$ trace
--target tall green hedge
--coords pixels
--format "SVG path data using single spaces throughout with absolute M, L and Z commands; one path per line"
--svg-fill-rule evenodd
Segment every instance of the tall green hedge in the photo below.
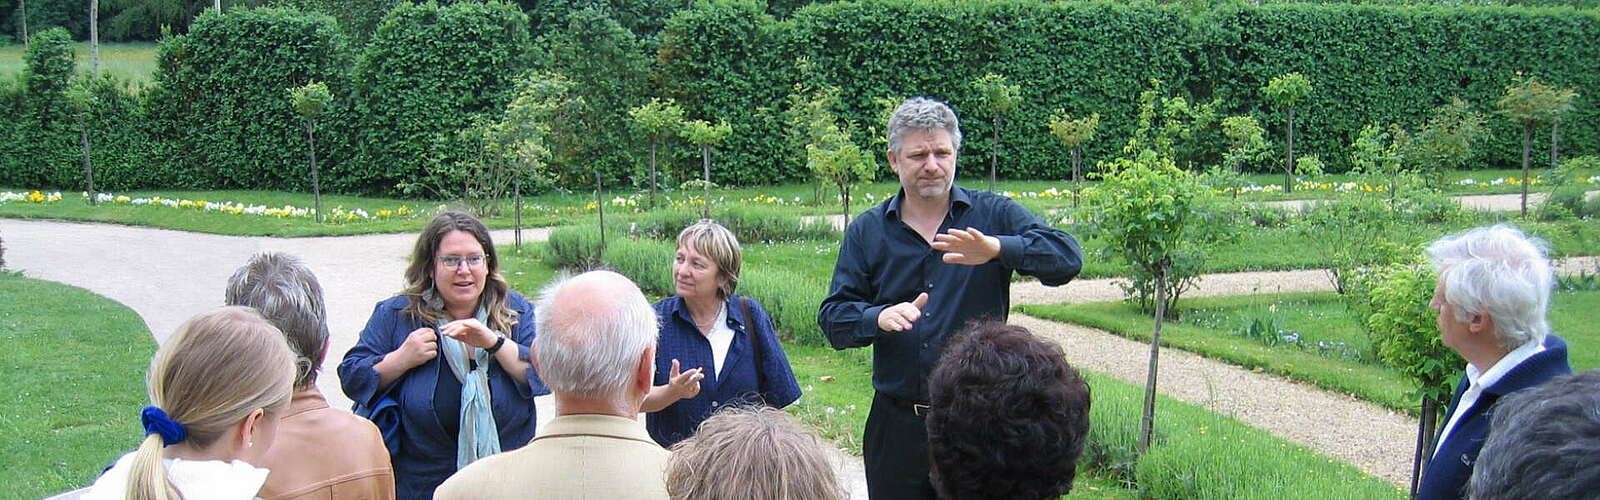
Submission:
M 66 94 L 72 75 L 74 62 L 69 32 L 60 28 L 52 28 L 36 34 L 25 54 L 25 67 L 16 84 L 9 86 L 7 99 L 13 103 L 12 117 L 3 131 L 4 153 L 0 155 L 0 185 L 13 185 L 22 187 L 70 185 L 70 178 L 64 178 L 63 170 L 79 165 L 78 128 L 69 113 Z
M 351 107 L 342 120 L 348 142 L 329 163 L 329 184 L 334 190 L 365 193 L 394 193 L 400 182 L 423 182 L 438 193 L 423 191 L 417 195 L 448 195 L 448 180 L 433 177 L 429 166 L 462 160 L 469 154 L 454 135 L 480 117 L 497 117 L 510 99 L 517 77 L 528 69 L 530 41 L 526 17 L 514 4 L 463 2 L 444 6 L 431 2 L 418 4 L 403 3 L 390 11 L 379 24 L 353 72 L 354 91 L 345 98 Z
M 221 14 L 211 10 L 197 18 L 188 34 L 171 39 L 161 45 L 149 112 L 156 132 L 168 143 L 158 154 L 168 185 L 223 188 L 306 190 L 310 185 L 303 125 L 290 105 L 287 89 L 320 80 L 335 89 L 343 88 L 349 61 L 345 39 L 331 16 L 278 9 L 233 9 Z

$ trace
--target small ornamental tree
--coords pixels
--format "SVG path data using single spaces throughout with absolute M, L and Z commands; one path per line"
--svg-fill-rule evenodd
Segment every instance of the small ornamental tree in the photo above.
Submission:
M 1135 269 L 1152 277 L 1155 283 L 1154 322 L 1138 451 L 1143 453 L 1149 446 L 1154 424 L 1154 410 L 1161 328 L 1168 311 L 1168 281 L 1176 260 L 1187 250 L 1194 246 L 1191 236 L 1201 221 L 1195 208 L 1205 191 L 1191 174 L 1177 168 L 1171 159 L 1146 151 L 1133 160 L 1119 158 L 1107 165 L 1100 188 L 1089 194 L 1089 206 L 1080 212 L 1106 244 L 1107 251 L 1124 259 Z
M 1272 79 L 1261 91 L 1266 99 L 1286 112 L 1285 128 L 1286 146 L 1283 167 L 1285 173 L 1284 182 L 1284 192 L 1291 192 L 1296 163 L 1294 153 L 1294 123 L 1295 109 L 1313 89 L 1310 80 L 1300 73 L 1289 73 Z
M 658 179 L 657 152 L 658 144 L 662 139 L 675 135 L 683 125 L 684 115 L 682 108 L 669 98 L 664 101 L 658 98 L 652 98 L 649 102 L 631 109 L 629 115 L 637 129 L 648 137 L 650 147 L 649 152 L 650 186 L 651 193 L 650 208 L 655 208 L 657 201 Z
M 83 168 L 88 196 L 88 202 L 91 206 L 97 204 L 92 162 L 90 130 L 92 116 L 96 98 L 88 82 L 77 80 L 66 92 L 67 101 L 79 127 L 80 135 L 80 145 L 83 155 Z
M 874 179 L 877 165 L 870 154 L 863 150 L 852 141 L 848 133 L 835 125 L 829 125 L 818 142 L 807 146 L 807 165 L 817 178 L 838 189 L 841 201 L 844 220 L 848 225 L 850 210 L 851 187 L 856 183 Z
M 289 89 L 290 96 L 297 113 L 305 120 L 307 134 L 309 163 L 312 179 L 312 184 L 314 195 L 314 206 L 317 222 L 323 221 L 324 217 L 320 201 L 320 177 L 315 144 L 315 130 L 317 121 L 327 108 L 332 99 L 331 94 L 326 84 L 322 82 L 312 81 L 305 86 Z
M 1408 139 L 1404 156 L 1405 167 L 1421 173 L 1436 190 L 1444 187 L 1445 172 L 1463 167 L 1472 156 L 1474 147 L 1486 134 L 1485 117 L 1467 102 L 1454 97 L 1451 102 L 1434 109 L 1428 120 L 1416 134 Z
M 1071 150 L 1071 157 L 1073 180 L 1075 184 L 1074 199 L 1074 206 L 1077 206 L 1077 190 L 1081 188 L 1082 181 L 1081 158 L 1081 151 L 1083 145 L 1093 140 L 1097 132 L 1100 121 L 1100 116 L 1097 112 L 1085 117 L 1074 118 L 1061 109 L 1057 109 L 1051 117 L 1047 125 L 1052 135 L 1059 139 L 1065 146 Z
M 1416 478 L 1431 457 L 1441 410 L 1453 395 L 1452 381 L 1459 377 L 1463 361 L 1458 355 L 1443 344 L 1436 323 L 1437 314 L 1428 308 L 1435 286 L 1435 275 L 1426 265 L 1415 262 L 1390 266 L 1374 274 L 1367 309 L 1373 312 L 1363 321 L 1380 360 L 1416 382 L 1421 406 L 1417 447 L 1415 452 L 1412 489 L 1414 494 L 1417 486 Z
M 1350 145 L 1350 159 L 1352 170 L 1371 185 L 1386 185 L 1385 191 L 1391 201 L 1395 199 L 1402 184 L 1402 178 L 1411 174 L 1404 169 L 1403 153 L 1410 136 L 1397 126 L 1391 125 L 1388 130 L 1377 124 L 1368 124 L 1360 131 Z
M 1221 120 L 1222 135 L 1228 139 L 1228 149 L 1223 157 L 1222 170 L 1207 175 L 1217 183 L 1211 187 L 1227 189 L 1235 199 L 1238 196 L 1246 166 L 1261 160 L 1268 150 L 1264 129 L 1255 118 L 1248 116 L 1233 116 Z
M 974 80 L 972 85 L 979 95 L 979 108 L 988 114 L 991 119 L 992 141 L 990 148 L 990 174 L 989 191 L 995 191 L 997 160 L 1000 142 L 1000 135 L 1004 119 L 1015 111 L 1021 102 L 1020 86 L 1009 84 L 1006 76 L 990 73 Z
M 710 218 L 710 204 L 709 189 L 713 186 L 710 170 L 710 153 L 712 147 L 719 144 L 731 134 L 732 128 L 726 121 L 722 121 L 715 125 L 703 120 L 694 120 L 683 123 L 680 133 L 685 140 L 701 148 L 703 164 L 703 188 L 707 191 L 706 202 L 702 217 Z
M 1577 94 L 1572 89 L 1557 89 L 1541 82 L 1533 77 L 1524 78 L 1519 74 L 1506 89 L 1506 94 L 1496 102 L 1499 113 L 1523 126 L 1523 135 L 1521 216 L 1527 217 L 1527 198 L 1530 173 L 1532 135 L 1535 127 L 1548 124 L 1552 126 L 1552 166 L 1555 162 L 1556 145 L 1555 125 L 1563 115 L 1571 111 Z

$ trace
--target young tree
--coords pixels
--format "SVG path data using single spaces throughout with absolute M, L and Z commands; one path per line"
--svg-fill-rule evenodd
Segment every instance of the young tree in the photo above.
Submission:
M 19 0 L 19 5 L 22 41 L 25 49 L 28 47 L 30 39 L 27 23 L 27 0 Z
M 1136 269 L 1154 278 L 1156 295 L 1152 338 L 1138 451 L 1142 453 L 1148 448 L 1153 430 L 1161 327 L 1168 313 L 1167 286 L 1177 258 L 1196 243 L 1191 238 L 1201 221 L 1194 210 L 1206 192 L 1191 174 L 1177 168 L 1172 159 L 1145 150 L 1134 159 L 1118 158 L 1108 165 L 1099 189 L 1089 194 L 1089 207 L 1081 212 L 1106 244 L 1108 251 L 1120 256 Z
M 308 141 L 308 154 L 313 186 L 316 220 L 322 223 L 324 216 L 320 201 L 320 177 L 317 159 L 314 133 L 317 119 L 323 114 L 332 98 L 326 83 L 313 81 L 304 86 L 290 89 L 289 93 L 295 109 L 305 121 Z
M 1556 135 L 1554 124 L 1559 121 L 1560 117 L 1572 109 L 1576 91 L 1569 89 L 1557 89 L 1541 82 L 1533 77 L 1525 78 L 1520 74 L 1513 78 L 1512 84 L 1507 86 L 1505 95 L 1495 103 L 1500 113 L 1523 126 L 1523 146 L 1522 165 L 1523 175 L 1521 205 L 1521 216 L 1527 217 L 1527 197 L 1530 172 L 1532 132 L 1537 125 L 1552 124 L 1552 165 L 1554 165 Z
M 703 120 L 692 120 L 684 123 L 680 133 L 684 139 L 701 148 L 703 163 L 703 187 L 707 192 L 707 203 L 703 211 L 703 217 L 710 218 L 710 208 L 709 189 L 713 186 L 710 173 L 710 151 L 712 146 L 719 144 L 730 135 L 732 131 L 731 127 L 726 121 L 722 121 L 715 125 Z
M 1453 393 L 1451 382 L 1460 376 L 1461 359 L 1456 353 L 1443 344 L 1436 323 L 1437 314 L 1428 308 L 1435 286 L 1434 273 L 1423 264 L 1405 263 L 1384 268 L 1375 274 L 1367 308 L 1373 313 L 1363 322 L 1380 360 L 1417 382 L 1419 389 L 1416 395 L 1421 401 L 1421 418 L 1419 422 L 1417 447 L 1415 452 L 1412 489 L 1414 494 L 1417 486 L 1416 479 L 1431 458 L 1440 417 L 1439 410 L 1446 407 Z
M 1082 184 L 1081 157 L 1081 149 L 1084 144 L 1094 139 L 1100 122 L 1100 116 L 1097 112 L 1086 117 L 1074 118 L 1062 109 L 1056 109 L 1047 125 L 1052 135 L 1056 137 L 1067 147 L 1071 150 L 1071 159 L 1074 185 L 1074 206 L 1077 206 L 1077 194 Z
M 631 109 L 628 113 L 636 128 L 648 137 L 650 146 L 649 153 L 650 183 L 651 196 L 650 207 L 656 208 L 658 183 L 657 150 L 660 140 L 676 134 L 683 125 L 684 111 L 670 98 L 664 101 L 653 97 L 649 102 Z
M 1262 90 L 1263 96 L 1269 101 L 1286 111 L 1286 149 L 1283 166 L 1284 174 L 1284 193 L 1292 192 L 1295 169 L 1294 142 L 1294 125 L 1295 107 L 1313 90 L 1309 79 L 1299 73 L 1289 73 L 1272 79 Z
M 1222 119 L 1221 128 L 1223 134 L 1228 140 L 1228 149 L 1224 156 L 1222 166 L 1224 171 L 1210 177 L 1221 179 L 1234 198 L 1238 197 L 1242 177 L 1246 166 L 1259 160 L 1264 156 L 1268 149 L 1265 139 L 1265 130 L 1255 118 L 1248 116 L 1234 116 Z
M 66 92 L 67 101 L 80 129 L 80 144 L 83 154 L 83 169 L 86 181 L 89 205 L 97 205 L 91 151 L 90 130 L 93 110 L 96 98 L 88 82 L 77 80 Z
M 92 77 L 97 78 L 100 76 L 100 63 L 98 37 L 98 20 L 99 0 L 90 0 L 89 5 L 89 26 L 90 48 L 91 73 Z
M 871 156 L 852 141 L 848 133 L 837 126 L 831 124 L 826 127 L 827 131 L 819 138 L 818 142 L 807 146 L 807 165 L 817 178 L 837 188 L 842 202 L 842 216 L 848 225 L 850 210 L 851 187 L 858 182 L 873 179 L 876 171 L 876 165 Z
M 1485 117 L 1467 102 L 1458 98 L 1453 98 L 1451 103 L 1440 106 L 1432 111 L 1428 120 L 1418 132 L 1407 141 L 1404 157 L 1404 162 L 1407 168 L 1421 173 L 1435 189 L 1442 189 L 1444 185 L 1444 173 L 1464 166 L 1473 153 L 1473 146 L 1486 135 Z
M 972 85 L 979 94 L 979 107 L 991 117 L 992 143 L 990 147 L 990 176 L 989 189 L 992 193 L 995 189 L 998 151 L 1000 143 L 1000 134 L 1005 117 L 1014 112 L 1021 102 L 1020 86 L 1008 84 L 1006 76 L 990 73 L 973 81 Z

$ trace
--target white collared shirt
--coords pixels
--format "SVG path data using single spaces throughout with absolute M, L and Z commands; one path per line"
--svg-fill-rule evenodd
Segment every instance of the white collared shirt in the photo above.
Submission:
M 268 476 L 269 470 L 255 467 L 241 460 L 227 461 L 213 460 L 199 461 L 167 458 L 163 460 L 167 477 L 177 488 L 184 498 L 191 499 L 246 500 L 254 499 Z M 114 466 L 99 478 L 82 498 L 87 500 L 120 499 L 125 497 L 135 451 L 126 454 L 117 461 Z
M 1542 342 L 1535 339 L 1508 353 L 1487 370 L 1480 373 L 1474 365 L 1468 363 L 1465 369 L 1469 385 L 1452 413 L 1436 446 L 1435 453 L 1440 449 L 1464 414 L 1475 405 L 1482 394 L 1484 388 L 1497 382 L 1511 370 L 1536 354 L 1545 350 Z
M 734 332 L 727 324 L 727 307 L 725 302 L 709 331 L 705 335 L 712 348 L 714 375 L 720 381 L 720 374 L 722 370 L 734 336 Z

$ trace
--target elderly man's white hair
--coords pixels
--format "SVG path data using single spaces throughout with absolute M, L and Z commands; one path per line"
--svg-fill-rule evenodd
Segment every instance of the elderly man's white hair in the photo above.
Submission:
M 608 271 L 593 271 L 559 280 L 543 289 L 537 302 L 535 314 L 537 330 L 535 345 L 540 377 L 552 391 L 573 396 L 592 398 L 613 398 L 622 396 L 643 353 L 655 344 L 658 333 L 657 317 L 653 308 L 635 284 L 622 275 Z
M 1493 318 L 1495 329 L 1494 334 L 1501 347 L 1510 350 L 1531 342 L 1543 342 L 1549 330 L 1546 314 L 1554 279 L 1543 241 L 1527 236 L 1518 229 L 1507 224 L 1476 228 L 1442 238 L 1429 245 L 1425 252 L 1439 275 L 1444 291 L 1443 301 L 1451 305 L 1458 321 L 1468 321 L 1472 315 L 1483 314 Z

